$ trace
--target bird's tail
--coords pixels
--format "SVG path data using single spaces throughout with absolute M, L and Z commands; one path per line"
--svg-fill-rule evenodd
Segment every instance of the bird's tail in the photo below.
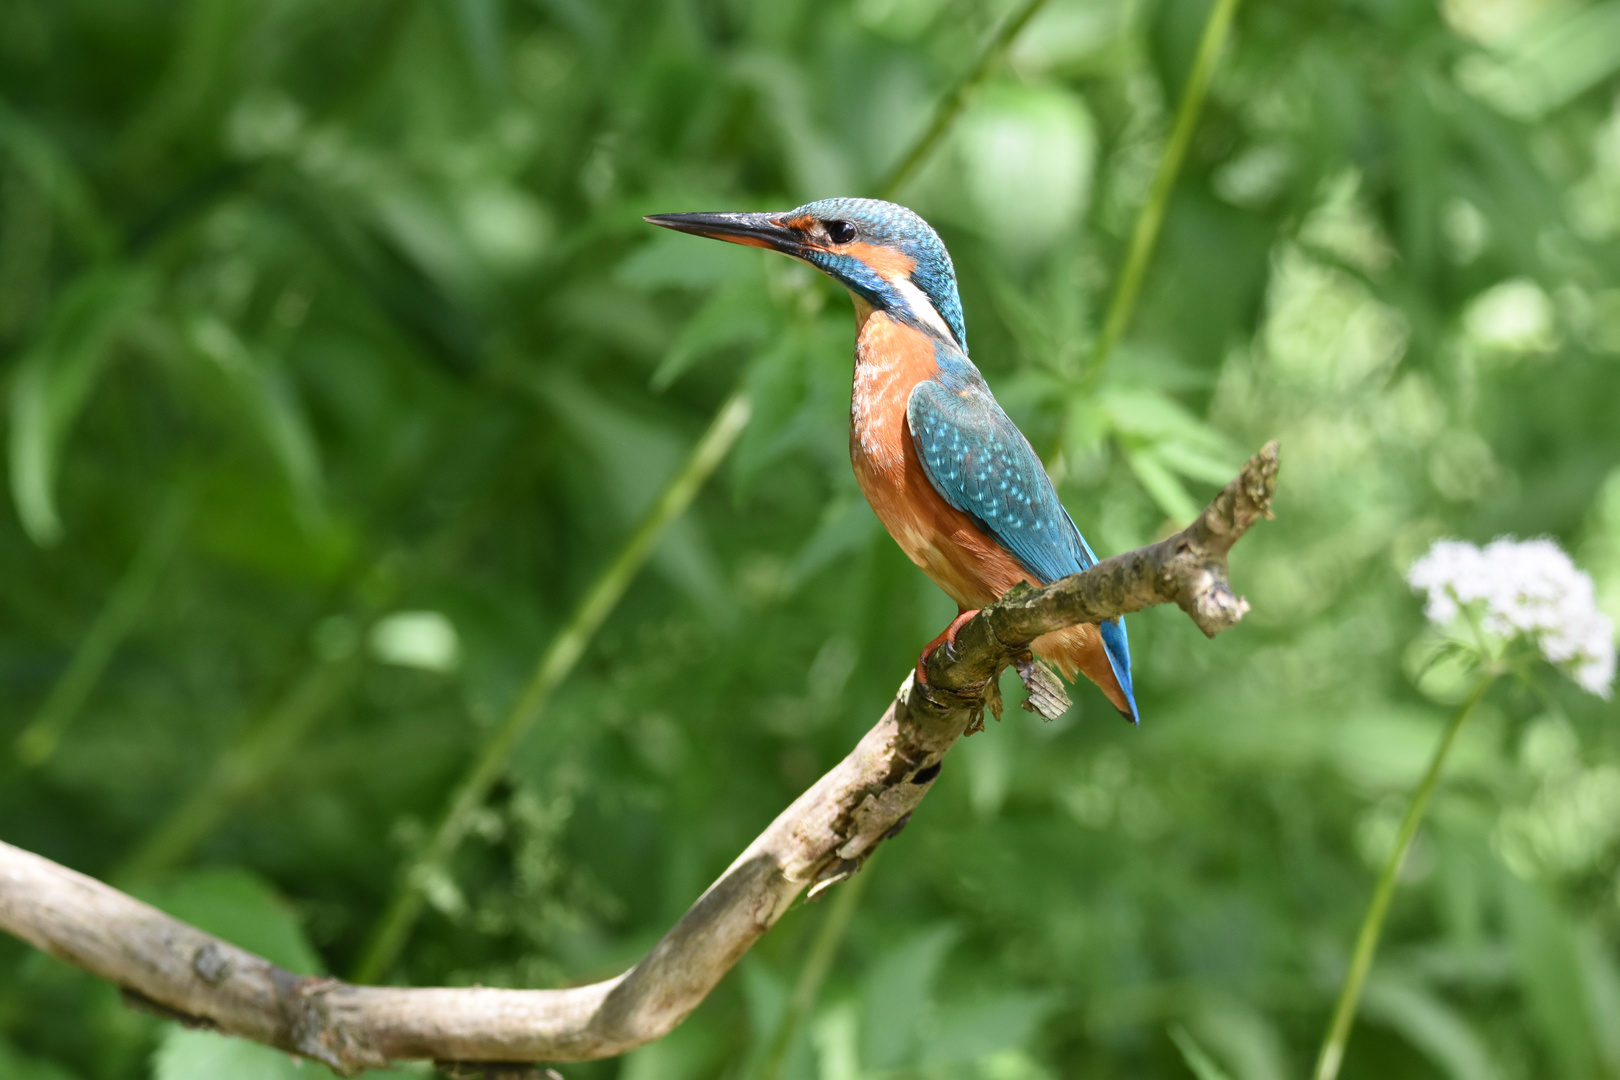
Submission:
M 1084 675 L 1098 686 L 1127 720 L 1134 724 L 1139 722 L 1132 684 L 1128 642 L 1122 618 L 1099 625 L 1084 623 L 1038 637 L 1030 646 L 1036 655 L 1054 664 L 1065 677 L 1072 681 L 1079 675 Z
M 1109 664 L 1124 701 L 1123 705 L 1116 701 L 1116 705 L 1132 724 L 1139 724 L 1139 716 L 1134 696 L 1128 638 L 1123 618 L 1118 618 L 1099 625 L 1100 633 Z

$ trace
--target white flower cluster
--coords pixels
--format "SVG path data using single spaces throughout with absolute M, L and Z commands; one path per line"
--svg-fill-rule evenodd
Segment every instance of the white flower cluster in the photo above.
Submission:
M 1464 606 L 1478 605 L 1485 630 L 1504 638 L 1531 637 L 1547 660 L 1565 671 L 1583 690 L 1608 699 L 1617 668 L 1613 623 L 1597 607 L 1593 582 L 1552 539 L 1519 540 L 1501 536 L 1482 549 L 1465 541 L 1440 540 L 1409 569 L 1409 585 L 1426 594 L 1425 616 L 1442 625 L 1456 618 Z

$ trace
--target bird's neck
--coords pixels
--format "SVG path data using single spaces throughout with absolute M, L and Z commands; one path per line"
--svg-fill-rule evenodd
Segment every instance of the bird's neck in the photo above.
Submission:
M 886 278 L 885 301 L 881 307 L 877 306 L 853 288 L 848 290 L 855 308 L 858 338 L 864 331 L 867 323 L 875 311 L 882 311 L 897 322 L 908 323 L 947 342 L 954 342 L 954 336 L 947 323 L 927 295 L 907 277 Z

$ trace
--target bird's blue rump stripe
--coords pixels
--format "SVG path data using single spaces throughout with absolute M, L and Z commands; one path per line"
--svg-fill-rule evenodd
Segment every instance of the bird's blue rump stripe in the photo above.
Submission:
M 1123 617 L 1100 624 L 1099 629 L 1111 668 L 1129 706 L 1128 719 L 1134 724 L 1139 722 L 1139 716 L 1134 696 L 1128 640 Z

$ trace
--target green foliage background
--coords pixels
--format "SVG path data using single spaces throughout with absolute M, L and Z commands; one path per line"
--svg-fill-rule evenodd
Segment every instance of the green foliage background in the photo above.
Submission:
M 728 461 L 674 526 L 517 756 L 389 977 L 393 982 L 550 985 L 609 976 L 640 955 L 763 826 L 867 729 L 952 608 L 883 535 L 852 483 L 845 447 L 852 328 L 846 298 L 789 260 L 650 230 L 643 212 L 788 207 L 823 195 L 872 193 L 1009 7 L 958 0 L 603 0 L 12 1 L 0 6 L 0 346 L 11 501 L 0 534 L 0 837 L 120 885 L 300 970 L 348 971 L 408 857 L 547 643 L 736 384 L 750 388 L 755 415 Z M 1552 534 L 1572 549 L 1620 614 L 1620 0 L 1248 0 L 1214 82 L 1131 331 L 1101 369 L 1089 352 L 1208 9 L 1203 0 L 1051 0 L 900 197 L 936 224 L 956 257 L 975 361 L 1058 476 L 1068 505 L 1100 553 L 1148 542 L 1185 517 L 1267 437 L 1284 445 L 1277 517 L 1238 548 L 1234 577 L 1255 608 L 1239 629 L 1210 643 L 1173 609 L 1132 617 L 1143 727 L 1127 729 L 1091 688 L 1053 725 L 1018 712 L 960 746 L 907 832 L 883 849 L 814 1011 L 793 1036 L 782 1077 L 1189 1077 L 1189 1061 L 1246 1080 L 1301 1076 L 1309 1066 L 1379 861 L 1458 685 L 1407 662 L 1422 620 L 1400 574 L 1434 537 Z M 1553 678 L 1499 691 L 1468 731 L 1411 863 L 1346 1061 L 1346 1077 L 1620 1077 L 1620 739 L 1613 708 Z M 10 1078 L 309 1077 L 275 1055 L 128 1012 L 110 986 L 0 939 L 0 1075 Z M 797 907 L 676 1034 L 621 1061 L 563 1067 L 568 1078 L 755 1077 L 826 906 Z

